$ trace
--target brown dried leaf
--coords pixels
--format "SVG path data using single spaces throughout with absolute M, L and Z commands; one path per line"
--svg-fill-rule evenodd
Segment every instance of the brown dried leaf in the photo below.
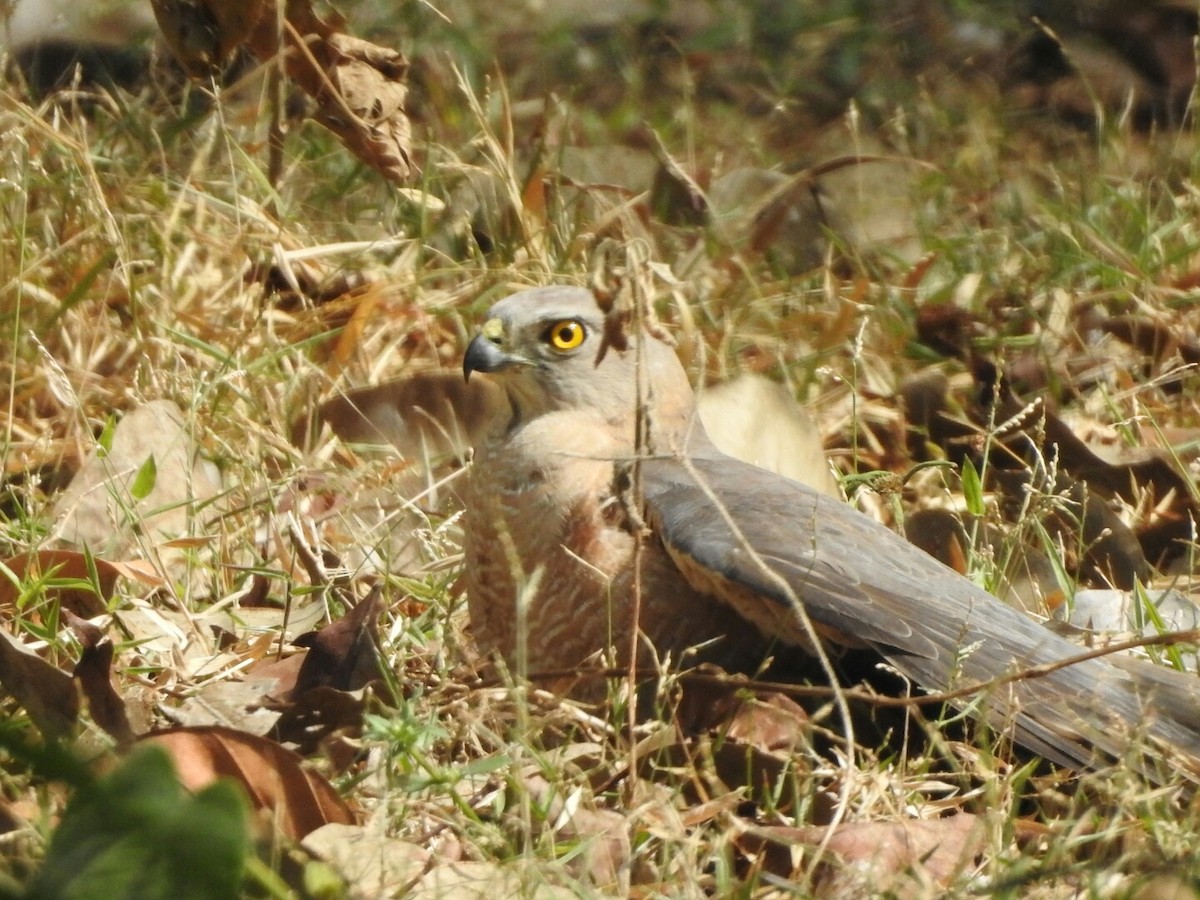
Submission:
M 679 728 L 686 733 L 706 732 L 698 738 L 684 738 L 678 748 L 671 748 L 668 755 L 691 764 L 697 756 L 711 759 L 715 776 L 732 791 L 748 789 L 755 795 L 765 788 L 768 797 L 785 772 L 804 766 L 805 756 L 795 751 L 811 743 L 812 731 L 808 714 L 790 698 L 774 693 L 748 694 L 745 676 L 728 675 L 715 666 L 704 664 L 689 672 L 683 682 L 683 692 L 676 717 Z M 787 802 L 773 797 L 769 802 L 778 809 L 787 809 Z M 814 807 L 823 811 L 824 801 L 818 797 Z
M 328 748 L 328 741 L 336 735 L 357 736 L 361 731 L 365 702 L 363 691 L 347 691 L 326 687 L 318 687 L 307 691 L 285 707 L 268 735 L 281 743 L 295 745 L 298 753 L 308 755 L 323 747 Z
M 829 846 L 829 850 L 841 857 L 844 866 L 821 883 L 822 894 L 832 897 L 842 897 L 869 886 L 871 890 L 879 890 L 883 884 L 894 884 L 899 892 L 905 884 L 911 885 L 910 890 L 926 886 L 931 879 L 937 886 L 945 886 L 969 865 L 982 847 L 984 836 L 980 821 L 970 814 L 959 814 L 948 818 L 925 821 L 905 821 L 889 823 L 859 823 L 839 826 Z
M 750 216 L 745 217 L 746 243 L 750 250 L 767 256 L 772 265 L 787 273 L 803 273 L 822 264 L 828 247 L 825 218 L 812 179 L 808 177 L 782 178 L 766 190 Z M 730 235 L 736 241 L 742 235 Z
M 981 333 L 981 326 L 978 316 L 958 306 L 942 303 L 925 303 L 916 308 L 916 329 L 918 341 L 946 357 L 968 360 L 974 355 L 971 341 Z
M 747 226 L 749 248 L 767 255 L 774 264 L 790 272 L 799 272 L 821 264 L 829 248 L 826 231 L 831 229 L 854 254 L 866 254 L 882 252 L 915 263 L 920 255 L 914 207 L 910 196 L 916 173 L 914 160 L 886 155 L 886 148 L 876 141 L 856 136 L 854 141 L 860 152 L 854 156 L 843 155 L 847 137 L 842 130 L 834 128 L 819 137 L 811 151 L 821 161 L 774 184 L 760 196 L 753 218 Z
M 705 223 L 708 213 L 708 206 L 704 194 L 690 175 L 664 150 L 649 195 L 650 209 L 655 218 L 669 225 L 695 227 Z
M 303 662 L 292 694 L 296 698 L 317 687 L 328 687 L 344 691 L 354 691 L 380 678 L 382 663 L 378 648 L 377 621 L 382 608 L 381 593 L 377 588 L 342 618 L 315 632 L 310 632 L 296 638 L 295 644 L 310 649 Z
M 74 670 L 74 677 L 78 682 L 93 721 L 123 746 L 133 741 L 136 736 L 129 720 L 125 702 L 114 684 L 112 673 L 114 646 L 99 627 L 77 616 L 68 610 L 63 611 L 64 620 L 81 644 L 82 652 Z
M 0 683 L 17 700 L 44 735 L 51 737 L 61 737 L 69 734 L 77 722 L 80 709 L 80 698 L 73 678 L 27 648 L 19 641 L 0 629 Z
M 20 593 L 20 582 L 48 579 L 40 592 L 42 603 L 57 600 L 61 609 L 68 610 L 84 617 L 91 617 L 105 613 L 107 601 L 111 599 L 118 577 L 135 570 L 125 569 L 92 556 L 97 580 L 92 584 L 88 558 L 84 553 L 70 550 L 42 550 L 18 555 L 4 561 L 3 565 L 13 577 L 0 579 L 0 608 L 15 609 Z M 86 582 L 86 585 L 68 585 L 64 582 Z
M 1197 13 L 1193 5 L 1169 2 L 1131 4 L 1116 2 L 1088 4 L 1088 15 L 1072 16 L 1070 5 L 1043 10 L 1053 31 L 1041 30 L 1031 37 L 1023 54 L 1013 55 L 1018 62 L 1025 58 L 1018 74 L 1028 80 L 1022 91 L 1028 102 L 1047 104 L 1073 122 L 1092 123 L 1099 106 L 1132 122 L 1136 127 L 1173 126 L 1183 123 L 1196 79 L 1196 60 L 1192 49 L 1197 32 Z
M 887 148 L 873 138 L 854 139 L 859 149 L 853 166 L 834 166 L 838 159 L 832 159 L 822 165 L 818 181 L 821 208 L 829 226 L 855 254 L 881 254 L 899 259 L 910 265 L 916 263 L 922 252 L 915 206 L 912 197 L 922 164 L 910 158 L 887 155 Z M 826 141 L 836 154 L 844 146 L 845 134 L 836 128 Z
M 169 717 L 172 722 L 186 727 L 198 727 L 218 725 L 257 735 L 268 735 L 281 717 L 279 711 L 266 706 L 277 683 L 274 678 L 241 681 L 225 680 L 210 680 L 176 706 L 170 709 Z
M 1006 603 L 1039 615 L 1048 615 L 1062 606 L 1066 598 L 1052 562 L 1042 551 L 1030 546 L 1013 547 L 1005 544 L 1005 534 L 983 522 L 972 528 L 974 546 L 962 520 L 953 511 L 934 507 L 914 511 L 904 518 L 904 535 L 912 543 L 960 574 L 968 574 L 968 548 L 987 553 L 992 558 L 1005 564 L 993 592 Z
M 242 680 L 212 679 L 206 681 L 171 711 L 172 722 L 189 727 L 220 725 L 256 735 L 268 735 L 276 725 L 280 717 L 279 704 L 294 688 L 305 653 L 301 652 L 281 659 L 260 660 L 250 666 Z M 270 646 L 278 641 L 277 635 L 263 632 Z M 250 652 L 258 652 L 258 647 L 247 647 Z
M 1134 315 L 1118 315 L 1106 318 L 1099 323 L 1100 330 L 1135 348 L 1156 362 L 1177 349 L 1180 343 L 1168 326 L 1146 316 Z
M 182 728 L 154 733 L 142 739 L 160 745 L 172 755 L 184 785 L 195 792 L 221 777 L 231 778 L 243 785 L 255 809 L 263 811 L 269 821 L 285 835 L 297 840 L 327 823 L 354 824 L 354 814 L 329 783 L 322 777 L 305 769 L 298 755 L 271 740 L 226 728 L 211 726 L 198 728 Z
M 909 379 L 901 388 L 909 420 L 908 451 L 916 459 L 932 458 L 925 441 L 941 447 L 944 457 L 958 463 L 969 457 L 980 467 L 979 451 L 988 447 L 990 467 L 998 485 L 1011 496 L 1023 496 L 1031 472 L 1039 471 L 1048 457 L 1056 459 L 1059 476 L 1053 490 L 1069 497 L 1078 513 L 1051 520 L 1049 524 L 1068 537 L 1064 546 L 1085 549 L 1078 562 L 1085 576 L 1123 588 L 1148 577 L 1151 564 L 1162 566 L 1183 553 L 1191 540 L 1191 522 L 1200 516 L 1191 485 L 1170 453 L 1156 449 L 1140 450 L 1109 461 L 1081 438 L 1040 396 L 1025 404 L 1013 393 L 995 365 L 976 359 L 974 403 L 968 402 L 970 421 L 953 411 L 947 378 L 933 371 Z M 1160 504 L 1152 520 L 1135 534 L 1108 505 L 1111 497 L 1118 497 L 1132 506 Z
M 342 34 L 332 34 L 327 37 L 330 49 L 326 72 L 333 93 L 319 92 L 315 95 L 318 102 L 317 119 L 341 138 L 360 159 L 394 182 L 403 182 L 413 169 L 409 147 L 412 128 L 404 111 L 407 89 L 404 80 L 407 74 L 408 61 L 400 52 Z M 293 72 L 291 76 L 303 85 L 303 81 Z
M 1128 588 L 1135 578 L 1145 581 L 1149 570 L 1147 558 L 1157 564 L 1184 551 L 1191 541 L 1190 521 L 1200 517 L 1200 507 L 1193 498 L 1193 488 L 1177 468 L 1174 460 L 1164 451 L 1148 450 L 1116 463 L 1104 459 L 1040 398 L 1026 405 L 1001 384 L 999 391 L 995 388 L 999 375 L 993 366 L 982 364 L 976 366 L 977 396 L 987 401 L 997 397 L 994 412 L 984 408 L 976 412 L 980 429 L 989 421 L 1006 423 L 996 445 L 1009 459 L 1000 461 L 999 469 L 1012 469 L 1012 459 L 1024 460 L 1032 472 L 1043 454 L 1057 457 L 1058 468 L 1070 478 L 1062 480 L 1074 501 L 1084 505 L 1082 528 L 1090 568 L 1104 577 L 1114 577 L 1113 585 Z M 1135 537 L 1102 500 L 1115 495 L 1136 506 L 1145 490 L 1151 488 L 1156 499 L 1172 498 L 1172 516 L 1160 510 L 1159 531 Z
M 278 701 L 286 698 L 294 691 L 307 655 L 307 651 L 301 651 L 282 658 L 264 658 L 250 667 L 244 683 L 259 682 L 264 686 L 270 684 L 264 694 Z
M 968 569 L 966 549 L 969 545 L 966 531 L 958 516 L 948 509 L 929 508 L 916 511 L 905 517 L 904 526 L 905 537 L 912 543 L 959 574 L 967 575 Z
M 784 694 L 767 693 L 742 701 L 730 722 L 726 733 L 729 737 L 767 752 L 790 753 L 809 742 L 811 735 L 811 725 L 808 715 L 802 707 Z
M 321 264 L 320 260 L 292 258 L 286 251 L 278 251 L 271 259 L 253 263 L 244 277 L 245 283 L 261 285 L 264 295 L 275 299 L 275 305 L 282 310 L 292 311 L 335 304 L 349 295 L 352 302 L 354 293 L 378 288 L 377 284 L 365 273 L 356 269 L 335 268 Z M 328 317 L 322 316 L 319 322 L 329 328 L 335 328 L 345 316 L 336 307 Z

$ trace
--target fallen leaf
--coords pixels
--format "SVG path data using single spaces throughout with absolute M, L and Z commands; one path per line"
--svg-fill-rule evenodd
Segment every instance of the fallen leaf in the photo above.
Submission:
M 1104 319 L 1098 324 L 1101 330 L 1136 348 L 1157 363 L 1174 351 L 1186 363 L 1195 364 L 1200 362 L 1200 342 L 1177 334 L 1167 325 L 1145 316 L 1127 315 L 1116 315 Z
M 1184 121 L 1196 79 L 1196 64 L 1192 49 L 1197 30 L 1196 10 L 1184 3 L 1127 4 L 1109 1 L 1088 7 L 1088 15 L 1077 15 L 1078 9 L 1068 6 L 1047 6 L 1038 11 L 1054 31 L 1038 28 L 1013 56 L 1016 77 L 1023 81 L 1018 95 L 1026 104 L 1046 106 L 1070 123 L 1093 126 L 1098 115 L 1118 115 L 1140 128 L 1175 126 Z
M 825 135 L 823 141 L 833 158 L 822 165 L 829 170 L 819 174 L 817 182 L 821 208 L 828 226 L 855 255 L 879 254 L 913 265 L 922 255 L 916 211 L 912 197 L 922 164 L 910 158 L 888 155 L 888 148 L 871 136 L 856 135 L 853 139 L 856 153 L 852 165 L 833 167 L 839 153 L 843 153 L 848 137 L 844 128 L 836 127 Z
M 805 853 L 825 842 L 826 852 L 833 860 L 823 863 L 817 875 L 814 894 L 819 897 L 877 896 L 925 897 L 948 885 L 968 868 L 984 845 L 984 830 L 980 819 L 970 814 L 962 813 L 940 819 L 845 823 L 833 827 L 832 836 L 824 826 L 797 827 L 749 826 L 735 837 L 735 843 L 746 853 L 762 858 L 771 871 L 789 879 L 803 869 Z
M 1082 439 L 1063 418 L 1056 414 L 1041 395 L 1024 404 L 1011 390 L 999 370 L 988 361 L 974 361 L 974 401 L 951 403 L 949 380 L 937 372 L 910 378 L 901 389 L 909 421 L 908 450 L 920 461 L 940 455 L 928 447 L 927 442 L 938 446 L 941 456 L 957 463 L 970 458 L 979 472 L 984 467 L 978 452 L 987 447 L 989 470 L 1004 494 L 1020 501 L 1028 489 L 1031 472 L 1043 471 L 1047 460 L 1054 460 L 1058 476 L 1052 486 L 1054 492 L 1069 499 L 1074 514 L 1057 513 L 1046 520 L 1051 534 L 1062 535 L 1062 547 L 1081 550 L 1075 561 L 1083 577 L 1126 589 L 1148 579 L 1151 563 L 1160 568 L 1185 553 L 1191 539 L 1191 522 L 1200 517 L 1200 508 L 1178 463 L 1168 452 L 1154 448 L 1125 454 L 1111 461 Z M 1110 500 L 1115 497 L 1141 509 L 1159 502 L 1152 519 L 1133 530 L 1111 509 Z M 956 410 L 962 404 L 970 408 L 966 416 Z
M 125 702 L 113 682 L 112 669 L 114 646 L 99 627 L 64 610 L 64 620 L 81 644 L 82 651 L 73 674 L 87 703 L 89 714 L 94 722 L 117 741 L 119 746 L 124 746 L 133 741 L 136 736 L 130 724 Z
M 904 536 L 912 543 L 960 574 L 968 575 L 968 554 L 982 554 L 1004 566 L 992 588 L 995 595 L 1009 604 L 1038 615 L 1047 615 L 1060 609 L 1066 598 L 1053 560 L 1038 548 L 1026 545 L 1015 547 L 1011 545 L 1011 537 L 986 522 L 974 522 L 969 538 L 967 528 L 957 514 L 947 509 L 932 507 L 909 513 L 904 520 Z
M 1191 538 L 1191 520 L 1200 517 L 1200 509 L 1193 497 L 1190 485 L 1166 452 L 1146 451 L 1117 462 L 1109 462 L 1088 445 L 1040 396 L 1026 404 L 1010 392 L 996 368 L 988 363 L 976 363 L 976 395 L 982 401 L 976 415 L 981 430 L 987 422 L 1002 423 L 992 448 L 997 457 L 997 477 L 1011 476 L 1017 490 L 1023 491 L 1028 477 L 1012 461 L 1023 461 L 1033 472 L 1047 459 L 1055 459 L 1060 473 L 1056 489 L 1070 497 L 1084 511 L 1077 524 L 1059 515 L 1056 526 L 1073 534 L 1075 524 L 1080 528 L 1081 540 L 1064 542 L 1085 547 L 1082 563 L 1089 567 L 1088 573 L 1121 588 L 1131 588 L 1136 579 L 1145 582 L 1149 575 L 1149 560 L 1160 566 L 1169 558 L 1182 554 Z M 1109 508 L 1105 497 L 1117 496 L 1134 505 L 1145 499 L 1141 494 L 1150 487 L 1157 498 L 1172 497 L 1174 516 L 1159 514 L 1158 532 L 1135 534 Z
M 53 508 L 57 538 L 74 548 L 87 547 L 91 552 L 114 558 L 128 555 L 131 548 L 147 538 L 158 544 L 187 535 L 195 505 L 214 496 L 218 490 L 210 467 L 197 460 L 196 449 L 181 410 L 171 401 L 157 400 L 126 412 L 113 431 L 109 448 L 95 448 L 65 490 L 56 499 Z M 140 472 L 145 481 L 147 461 L 154 459 L 154 484 L 138 484 Z
M 335 734 L 355 736 L 361 732 L 365 703 L 364 692 L 339 690 L 329 687 L 317 687 L 308 690 L 283 706 L 277 720 L 268 732 L 269 736 L 283 744 L 294 744 L 299 754 L 306 755 L 313 753 Z
M 306 835 L 301 844 L 308 851 L 330 863 L 361 896 L 388 897 L 401 896 L 401 891 L 419 878 L 430 863 L 431 856 L 428 850 L 414 844 L 387 836 L 381 827 L 330 823 Z
M 22 583 L 40 582 L 38 596 L 41 601 L 56 600 L 61 608 L 86 618 L 103 614 L 112 598 L 118 577 L 127 577 L 145 585 L 162 586 L 162 580 L 143 563 L 115 563 L 77 551 L 64 549 L 35 551 L 11 557 L 0 564 L 12 577 L 0 578 L 0 607 L 15 610 L 22 592 Z
M 254 808 L 264 813 L 267 820 L 284 835 L 297 840 L 327 823 L 354 824 L 354 814 L 328 782 L 320 776 L 305 769 L 300 756 L 268 739 L 222 727 L 211 726 L 196 728 L 180 728 L 157 732 L 143 738 L 139 743 L 149 743 L 164 747 L 175 761 L 182 783 L 195 792 L 223 777 L 235 780 L 243 786 Z
M 657 140 L 660 157 L 660 164 L 653 181 L 648 200 L 651 212 L 660 221 L 668 225 L 696 227 L 705 223 L 708 213 L 708 205 L 703 192 L 692 177 L 667 151 L 661 140 Z
M 745 230 L 745 237 L 740 233 L 729 234 L 733 225 L 727 225 L 727 233 L 736 244 L 744 242 L 749 249 L 766 257 L 772 267 L 786 273 L 799 274 L 819 267 L 827 254 L 829 243 L 825 217 L 813 179 L 804 174 L 791 177 L 776 173 L 763 173 L 752 180 L 751 175 L 759 170 L 751 170 L 741 175 L 735 186 L 747 185 L 762 190 L 750 212 L 732 221 Z M 713 187 L 723 192 L 730 189 L 723 181 Z M 723 202 L 719 197 L 713 203 Z
M 812 730 L 808 715 L 802 707 L 786 695 L 775 693 L 765 693 L 742 700 L 726 730 L 728 737 L 770 752 L 792 753 L 798 748 L 810 743 Z
M 294 686 L 303 654 L 294 654 L 282 660 L 250 669 L 243 679 L 211 679 L 203 683 L 169 711 L 171 721 L 179 725 L 191 727 L 218 725 L 257 735 L 268 735 L 275 727 L 281 715 L 275 700 L 289 693 Z
M 948 509 L 930 508 L 916 511 L 904 518 L 904 536 L 912 543 L 950 568 L 962 575 L 968 574 L 967 551 L 969 540 L 965 527 L 957 515 Z
M 979 317 L 971 312 L 956 305 L 948 303 L 924 303 L 916 308 L 916 335 L 921 344 L 946 357 L 969 361 L 975 351 L 971 342 L 984 332 Z
M 27 648 L 0 628 L 0 683 L 21 705 L 42 733 L 48 737 L 62 737 L 70 733 L 77 723 L 80 709 L 80 698 L 74 679 Z
M 712 774 L 730 791 L 742 791 L 784 812 L 790 807 L 790 800 L 776 796 L 775 787 L 786 773 L 801 770 L 806 764 L 806 755 L 797 751 L 811 746 L 813 733 L 809 714 L 791 699 L 776 693 L 753 694 L 749 690 L 745 676 L 728 674 L 716 666 L 704 663 L 684 675 L 682 682 L 683 690 L 676 713 L 677 733 L 672 739 L 675 745 L 655 748 L 675 765 L 694 765 L 697 758 L 710 759 Z M 813 809 L 821 816 L 826 812 L 824 798 L 817 797 Z
M 378 648 L 377 622 L 382 606 L 380 589 L 375 589 L 342 618 L 317 631 L 298 636 L 294 642 L 297 646 L 310 648 L 301 666 L 292 695 L 296 698 L 317 687 L 328 687 L 344 691 L 354 691 L 380 678 L 382 663 Z

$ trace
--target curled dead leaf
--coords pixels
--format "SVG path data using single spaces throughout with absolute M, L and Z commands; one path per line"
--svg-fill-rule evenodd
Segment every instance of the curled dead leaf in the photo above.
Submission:
M 328 823 L 353 824 L 356 816 L 324 777 L 305 769 L 298 755 L 268 739 L 222 727 L 211 726 L 195 728 L 178 728 L 148 735 L 141 741 L 161 745 L 173 757 L 182 783 L 194 792 L 221 778 L 230 778 L 243 786 L 254 808 L 265 814 L 268 821 L 283 834 L 297 840 Z
M 344 691 L 354 691 L 380 678 L 382 663 L 378 648 L 377 621 L 382 608 L 381 593 L 377 588 L 340 619 L 316 631 L 297 636 L 294 643 L 309 649 L 298 674 L 293 694 L 297 697 L 314 688 L 329 687 Z
M 64 619 L 79 641 L 82 651 L 73 673 L 88 706 L 88 710 L 94 722 L 124 747 L 136 737 L 128 716 L 125 702 L 113 682 L 112 667 L 114 656 L 114 645 L 99 627 L 75 615 L 68 610 L 64 610 Z
M 283 706 L 278 718 L 268 733 L 270 737 L 287 744 L 294 745 L 300 754 L 309 755 L 324 745 L 329 750 L 328 741 L 337 734 L 357 736 L 361 731 L 366 704 L 364 691 L 347 691 L 323 686 L 310 689 Z

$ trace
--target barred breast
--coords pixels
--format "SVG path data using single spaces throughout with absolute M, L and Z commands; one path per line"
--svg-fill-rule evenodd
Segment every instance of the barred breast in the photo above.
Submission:
M 635 541 L 622 500 L 614 489 L 614 464 L 630 455 L 631 447 L 613 439 L 613 429 L 575 413 L 569 415 L 549 414 L 476 448 L 465 498 L 464 531 L 465 579 L 472 630 L 482 652 L 498 654 L 514 672 L 524 665 L 528 672 L 573 671 L 590 663 L 627 665 L 632 644 L 635 590 L 640 592 L 639 666 L 670 660 L 678 664 L 692 646 L 705 645 L 705 658 L 723 661 L 761 652 L 765 642 L 727 607 L 687 586 L 662 546 L 652 536 L 642 544 L 640 577 L 634 577 Z

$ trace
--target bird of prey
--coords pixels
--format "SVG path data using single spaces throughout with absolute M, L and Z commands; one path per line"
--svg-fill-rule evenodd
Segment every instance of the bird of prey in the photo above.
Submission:
M 465 578 L 472 629 L 483 652 L 497 654 L 517 672 L 575 671 L 608 650 L 619 664 L 715 662 L 733 670 L 752 671 L 766 654 L 843 647 L 868 648 L 917 686 L 933 693 L 1000 679 L 972 710 L 1037 754 L 1078 770 L 1121 759 L 1175 758 L 1195 777 L 1200 765 L 1200 680 L 1132 657 L 1091 658 L 1055 668 L 1081 650 L 848 505 L 794 481 L 724 455 L 713 447 L 694 413 L 695 399 L 687 374 L 670 344 L 640 327 L 616 342 L 606 330 L 606 318 L 591 291 L 561 286 L 522 291 L 497 303 L 464 354 L 464 374 L 487 373 L 506 395 L 511 414 L 476 445 L 464 499 Z M 1027 669 L 1041 671 L 1037 677 L 1004 679 Z

